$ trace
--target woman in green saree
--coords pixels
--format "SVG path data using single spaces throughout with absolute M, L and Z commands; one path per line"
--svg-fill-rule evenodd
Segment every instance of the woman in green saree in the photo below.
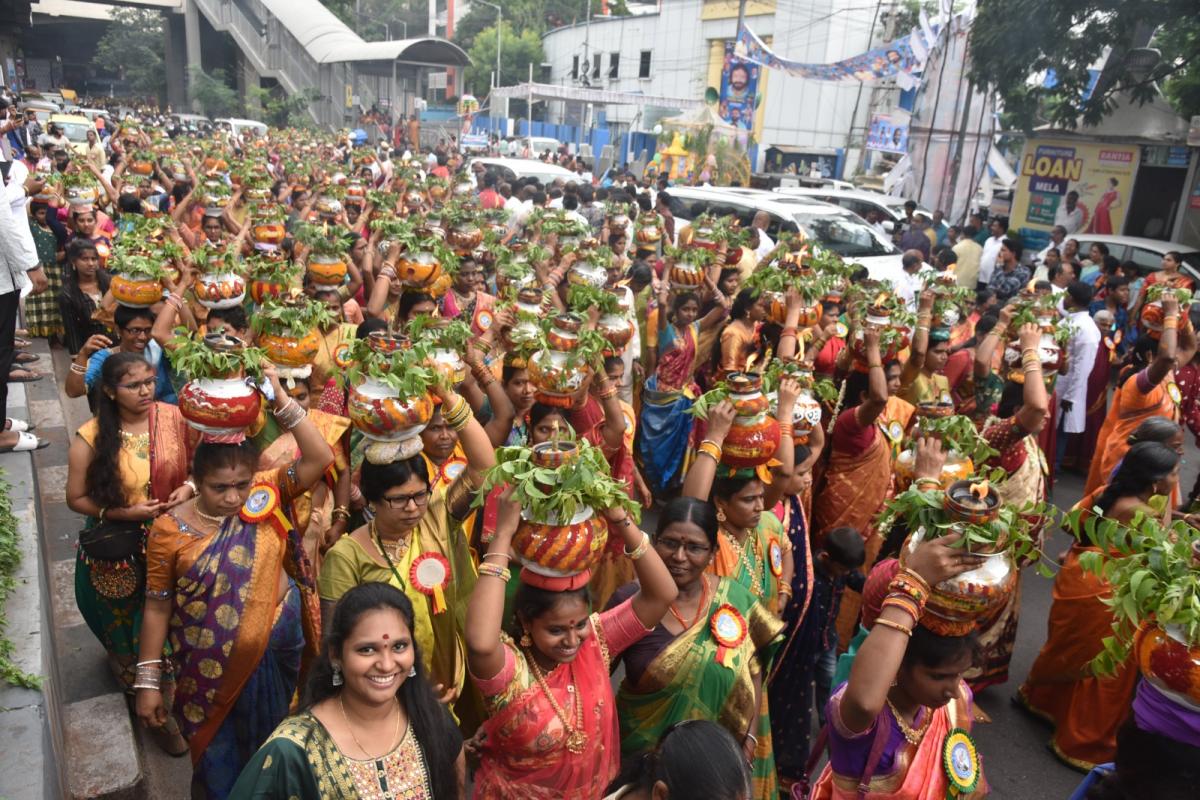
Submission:
M 322 653 L 310 671 L 298 713 L 285 719 L 243 770 L 230 795 L 230 800 L 288 800 L 301 797 L 340 800 L 374 797 L 391 797 L 421 800 L 462 798 L 465 775 L 461 736 L 450 715 L 433 695 L 414 634 L 413 605 L 404 593 L 385 583 L 366 583 L 349 590 L 334 607 Z
M 709 566 L 717 549 L 718 523 L 713 505 L 689 496 L 670 501 L 660 517 L 654 545 L 679 589 L 679 597 L 653 632 L 622 653 L 627 673 L 617 697 L 623 760 L 653 750 L 664 730 L 685 719 L 707 719 L 723 725 L 742 746 L 744 756 L 754 767 L 756 797 L 773 797 L 773 758 L 769 752 L 760 752 L 758 735 L 764 673 L 784 624 L 735 579 L 710 574 Z M 638 587 L 632 583 L 616 591 L 609 606 L 624 602 Z

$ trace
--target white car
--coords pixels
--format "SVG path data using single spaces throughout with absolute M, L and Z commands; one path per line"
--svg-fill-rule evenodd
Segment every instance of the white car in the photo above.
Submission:
M 744 227 L 749 227 L 756 213 L 762 210 L 770 217 L 766 233 L 776 241 L 781 231 L 802 232 L 807 238 L 840 255 L 849 262 L 863 264 L 873 279 L 890 281 L 896 286 L 902 275 L 902 253 L 892 242 L 854 213 L 836 205 L 801 196 L 792 197 L 762 190 L 738 189 L 732 191 L 722 187 L 669 187 L 666 191 L 672 213 L 677 220 L 689 221 L 704 212 L 720 215 L 734 215 Z
M 268 126 L 264 123 L 254 120 L 231 118 L 221 118 L 214 120 L 215 126 L 230 130 L 235 137 L 241 138 L 246 135 L 255 136 L 265 136 L 268 131 Z
M 1109 250 L 1109 254 L 1121 262 L 1132 261 L 1138 266 L 1140 275 L 1144 276 L 1160 269 L 1163 256 L 1168 251 L 1179 251 L 1183 257 L 1182 269 L 1200 286 L 1200 251 L 1183 244 L 1139 237 L 1078 233 L 1068 237 L 1076 240 L 1079 244 L 1079 256 L 1086 259 L 1093 243 L 1103 243 Z
M 482 163 L 486 169 L 497 172 L 502 180 L 510 183 L 519 178 L 535 177 L 544 185 L 547 185 L 560 178 L 565 182 L 581 182 L 580 176 L 560 166 L 535 159 L 520 159 L 496 157 L 471 158 L 469 167 L 475 163 Z
M 807 197 L 835 204 L 852 211 L 865 219 L 868 211 L 875 210 L 879 212 L 886 228 L 906 219 L 904 204 L 906 199 L 866 190 L 850 189 L 794 187 L 775 189 L 776 193 L 788 196 Z M 930 211 L 918 205 L 916 210 L 923 212 L 933 218 Z

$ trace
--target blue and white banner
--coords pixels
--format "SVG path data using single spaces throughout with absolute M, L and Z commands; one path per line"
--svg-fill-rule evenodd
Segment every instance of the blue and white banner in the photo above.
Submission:
M 929 25 L 927 18 L 922 20 L 922 28 L 913 30 L 910 34 L 851 58 L 828 64 L 802 63 L 781 58 L 747 27 L 740 29 L 733 55 L 737 58 L 765 67 L 782 70 L 794 76 L 817 80 L 834 81 L 846 81 L 850 80 L 869 81 L 921 72 L 941 25 Z

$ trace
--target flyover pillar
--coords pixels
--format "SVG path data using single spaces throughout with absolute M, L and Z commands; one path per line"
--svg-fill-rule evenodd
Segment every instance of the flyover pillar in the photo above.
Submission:
M 189 73 L 193 68 L 202 69 L 202 58 L 199 11 L 194 0 L 183 0 L 184 18 L 184 38 L 186 54 L 186 68 Z M 193 113 L 202 113 L 194 92 L 194 83 L 188 74 L 187 85 L 187 99 Z

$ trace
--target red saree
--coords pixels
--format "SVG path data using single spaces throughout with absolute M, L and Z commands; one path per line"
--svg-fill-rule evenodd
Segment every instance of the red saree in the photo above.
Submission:
M 488 710 L 480 768 L 476 771 L 473 798 L 481 800 L 599 800 L 618 771 L 620 758 L 619 735 L 614 696 L 609 677 L 610 660 L 650 631 L 643 627 L 633 612 L 631 599 L 604 613 L 591 615 L 591 632 L 572 663 L 559 665 L 545 675 L 545 685 L 573 723 L 582 718 L 580 729 L 587 738 L 580 754 L 567 750 L 565 726 L 533 677 L 525 655 L 507 639 L 505 665 L 499 674 L 489 679 L 473 678 L 484 695 Z

